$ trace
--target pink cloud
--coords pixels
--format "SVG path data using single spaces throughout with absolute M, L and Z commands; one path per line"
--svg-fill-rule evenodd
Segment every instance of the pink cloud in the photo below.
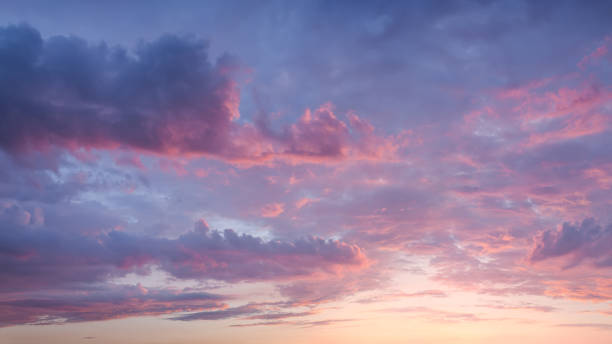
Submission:
M 84 149 L 122 150 L 169 157 L 192 157 L 205 156 L 248 166 L 278 160 L 296 163 L 368 158 L 373 159 L 389 158 L 397 148 L 394 138 L 378 137 L 370 124 L 351 113 L 349 120 L 342 120 L 333 113 L 331 104 L 326 104 L 312 111 L 307 110 L 298 121 L 287 126 L 279 133 L 245 121 L 239 122 L 240 86 L 234 79 L 244 72 L 231 56 L 225 55 L 213 63 L 208 60 L 208 42 L 189 37 L 168 35 L 140 44 L 136 51 L 129 53 L 122 47 L 110 48 L 103 44 L 93 44 L 80 39 L 60 36 L 45 39 L 33 28 L 26 26 L 3 28 L 2 35 L 14 37 L 23 47 L 32 46 L 29 50 L 10 52 L 27 56 L 24 63 L 13 66 L 16 73 L 42 75 L 46 78 L 21 77 L 14 90 L 38 89 L 36 93 L 24 91 L 5 100 L 14 106 L 6 114 L 1 133 L 0 147 L 16 156 L 32 152 L 44 152 L 58 146 L 77 155 Z M 117 162 L 141 167 L 133 156 L 128 160 L 121 158 Z M 88 77 L 78 79 L 81 74 Z
M 301 209 L 303 207 L 307 206 L 307 205 L 315 203 L 319 201 L 319 199 L 309 198 L 302 198 L 297 201 L 296 200 L 295 206 L 297 209 Z
M 283 203 L 272 203 L 264 206 L 261 210 L 261 216 L 269 218 L 277 217 L 282 214 L 285 210 L 285 207 Z
M 578 67 L 582 69 L 586 68 L 589 65 L 595 63 L 603 57 L 607 55 L 612 44 L 612 36 L 604 37 L 603 43 L 592 52 L 581 59 L 582 60 L 578 63 Z

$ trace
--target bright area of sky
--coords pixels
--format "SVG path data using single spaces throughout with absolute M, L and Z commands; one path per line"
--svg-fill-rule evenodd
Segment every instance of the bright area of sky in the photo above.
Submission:
M 0 342 L 16 344 L 128 343 L 132 344 L 249 343 L 575 343 L 610 344 L 612 335 L 612 1 L 2 1 L 0 13 Z

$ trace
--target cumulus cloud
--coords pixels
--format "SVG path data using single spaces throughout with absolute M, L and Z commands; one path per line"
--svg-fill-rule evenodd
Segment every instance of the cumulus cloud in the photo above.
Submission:
M 297 123 L 288 128 L 286 132 L 286 139 L 288 143 L 288 147 L 286 153 L 292 155 L 317 157 L 326 156 L 334 157 L 346 154 L 343 150 L 346 145 L 346 141 L 349 133 L 347 125 L 343 122 L 337 119 L 329 106 L 318 108 L 313 114 L 310 110 L 307 110 Z
M 153 41 L 141 42 L 133 52 L 119 46 L 90 42 L 74 36 L 55 36 L 44 39 L 36 29 L 26 25 L 0 27 L 0 112 L 3 116 L 3 125 L 0 129 L 0 147 L 15 156 L 27 152 L 48 151 L 55 147 L 73 150 L 80 148 L 114 149 L 119 148 L 166 155 L 205 155 L 233 161 L 259 161 L 273 158 L 299 160 L 346 158 L 350 150 L 372 156 L 380 149 L 369 147 L 357 147 L 349 125 L 335 116 L 328 105 L 304 116 L 296 123 L 277 133 L 246 123 L 238 123 L 240 98 L 237 82 L 232 77 L 240 69 L 234 58 L 224 54 L 214 62 L 208 57 L 208 42 L 191 36 L 164 35 Z M 367 143 L 377 143 L 368 138 Z
M 0 88 L 0 110 L 3 114 L 0 144 L 7 151 L 39 150 L 51 145 L 70 147 L 99 147 L 106 148 L 120 146 L 162 153 L 201 153 L 217 155 L 232 155 L 240 153 L 230 137 L 238 111 L 239 96 L 234 82 L 227 76 L 234 65 L 231 58 L 223 56 L 214 63 L 209 61 L 207 43 L 196 38 L 165 35 L 154 41 L 141 43 L 135 51 L 131 52 L 119 46 L 109 46 L 103 43 L 92 44 L 80 38 L 59 36 L 43 39 L 38 31 L 25 25 L 0 28 L 0 68 L 3 76 Z

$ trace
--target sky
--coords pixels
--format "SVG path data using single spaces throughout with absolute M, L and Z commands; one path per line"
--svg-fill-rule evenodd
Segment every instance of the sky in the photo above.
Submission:
M 575 343 L 610 344 L 612 339 L 612 1 L 599 1 L 29 1 L 0 1 L 0 342 L 14 344 L 131 343 L 135 344 L 316 343 Z

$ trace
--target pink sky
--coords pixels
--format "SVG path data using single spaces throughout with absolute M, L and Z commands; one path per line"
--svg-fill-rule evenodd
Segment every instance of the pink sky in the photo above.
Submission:
M 407 343 L 611 343 L 612 339 L 612 30 L 608 16 L 612 8 L 608 3 L 503 1 L 480 2 L 261 2 L 184 2 L 171 6 L 165 2 L 110 4 L 60 2 L 51 8 L 43 2 L 7 4 L 0 15 L 0 321 L 1 343 Z

